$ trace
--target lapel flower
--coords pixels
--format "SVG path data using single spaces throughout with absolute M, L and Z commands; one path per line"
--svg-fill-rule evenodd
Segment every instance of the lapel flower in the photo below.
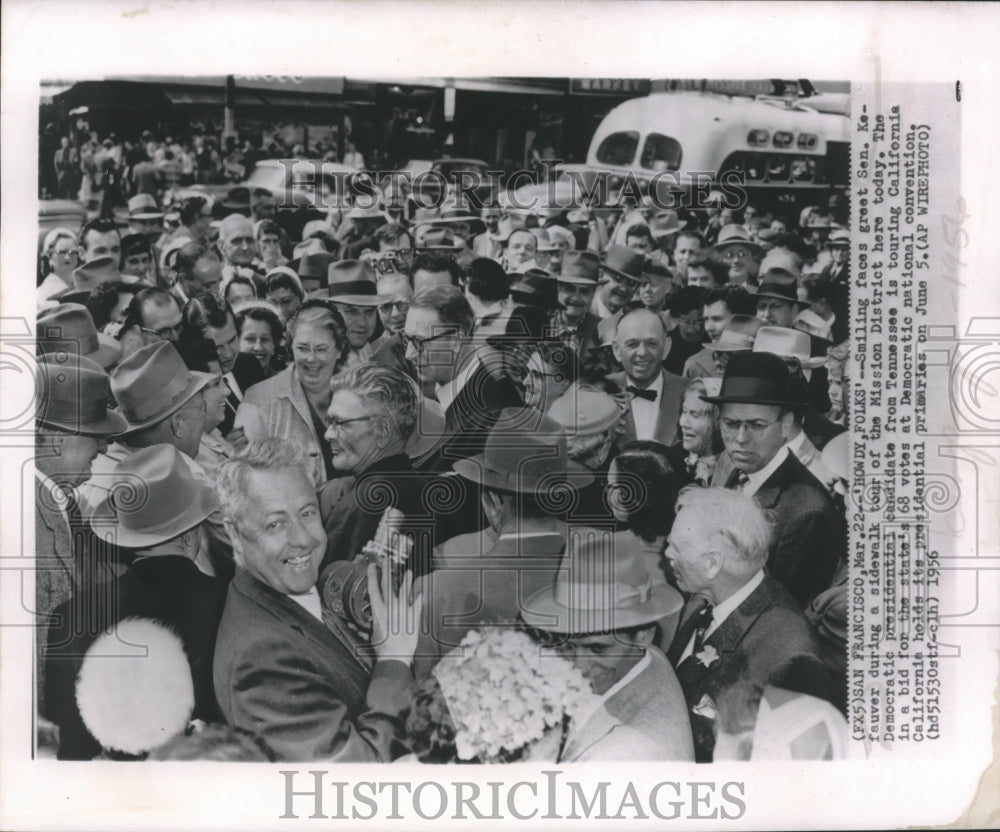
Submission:
M 710 666 L 720 658 L 718 652 L 714 646 L 706 644 L 700 652 L 695 655 L 695 658 L 706 668 Z
M 714 720 L 717 714 L 715 703 L 709 695 L 705 693 L 696 705 L 692 707 L 692 712 L 697 715 L 707 719 Z

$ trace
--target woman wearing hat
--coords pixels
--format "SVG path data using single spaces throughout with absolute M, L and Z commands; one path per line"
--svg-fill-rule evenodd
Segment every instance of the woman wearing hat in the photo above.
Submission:
M 330 445 L 325 436 L 325 416 L 331 400 L 330 381 L 344 366 L 349 348 L 343 318 L 334 306 L 325 300 L 311 299 L 302 305 L 289 323 L 288 336 L 293 364 L 276 375 L 252 387 L 247 391 L 236 415 L 235 426 L 242 427 L 250 442 L 270 437 L 278 437 L 297 444 L 308 458 L 309 475 L 317 487 L 335 476 Z

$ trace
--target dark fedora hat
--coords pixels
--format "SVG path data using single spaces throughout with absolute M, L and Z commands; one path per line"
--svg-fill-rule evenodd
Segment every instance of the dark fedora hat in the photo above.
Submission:
M 607 250 L 604 261 L 602 263 L 602 268 L 621 278 L 633 281 L 640 281 L 646 257 L 624 246 L 610 245 Z
M 558 288 L 557 281 L 548 272 L 536 268 L 532 268 L 523 273 L 514 275 L 510 288 L 510 295 L 513 300 L 519 303 L 551 312 L 565 308 L 558 300 Z
M 797 292 L 798 282 L 794 274 L 784 269 L 776 267 L 769 270 L 761 277 L 758 290 L 756 294 L 757 300 L 763 297 L 777 299 L 797 304 L 802 308 L 808 308 L 812 304 L 799 300 Z
M 596 286 L 599 278 L 600 259 L 596 253 L 588 250 L 570 250 L 564 253 L 558 281 L 573 284 Z
M 377 306 L 392 301 L 392 296 L 378 294 L 375 274 L 372 268 L 365 260 L 343 260 L 329 265 L 328 272 L 329 297 L 331 301 L 358 306 Z
M 337 255 L 326 252 L 312 252 L 302 256 L 298 263 L 297 273 L 300 278 L 318 280 L 325 284 L 327 280 L 330 264 L 337 262 Z
M 793 407 L 800 407 L 806 405 L 800 398 L 790 372 L 783 359 L 771 353 L 761 352 L 739 352 L 734 354 L 727 365 L 718 396 L 700 396 L 705 401 L 713 404 L 744 403 Z

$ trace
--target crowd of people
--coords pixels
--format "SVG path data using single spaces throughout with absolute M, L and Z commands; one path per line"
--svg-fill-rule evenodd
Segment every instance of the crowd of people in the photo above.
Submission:
M 516 626 L 581 669 L 601 703 L 600 716 L 566 726 L 557 761 L 616 759 L 831 758 L 843 753 L 845 672 L 848 272 L 850 237 L 839 197 L 789 216 L 754 203 L 677 212 L 644 205 L 475 210 L 454 197 L 434 210 L 386 199 L 309 221 L 293 233 L 266 202 L 216 219 L 207 198 L 187 197 L 170 223 L 155 195 L 144 191 L 129 198 L 127 228 L 105 216 L 45 238 L 39 282 L 36 488 L 39 745 L 62 759 L 114 757 L 391 761 L 409 753 L 406 719 L 415 684 L 451 660 L 471 629 Z M 116 706 L 137 683 L 101 646 L 104 633 L 134 619 L 154 621 L 150 644 L 181 643 L 187 696 L 176 695 L 177 666 L 151 647 L 138 674 L 149 683 L 143 708 Z M 377 569 L 366 554 L 389 515 L 407 543 L 403 570 Z M 792 723 L 775 716 L 790 698 L 799 703 Z

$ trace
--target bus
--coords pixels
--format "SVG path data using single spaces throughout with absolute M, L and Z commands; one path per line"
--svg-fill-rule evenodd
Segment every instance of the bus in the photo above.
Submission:
M 848 188 L 850 164 L 848 101 L 846 94 L 833 103 L 830 96 L 816 96 L 812 107 L 810 97 L 746 96 L 686 91 L 657 93 L 627 101 L 612 109 L 599 125 L 590 143 L 587 165 L 621 174 L 629 173 L 643 183 L 655 182 L 658 201 L 667 192 L 689 192 L 708 183 L 728 194 L 738 193 L 741 185 L 757 204 L 811 204 L 830 192 Z

